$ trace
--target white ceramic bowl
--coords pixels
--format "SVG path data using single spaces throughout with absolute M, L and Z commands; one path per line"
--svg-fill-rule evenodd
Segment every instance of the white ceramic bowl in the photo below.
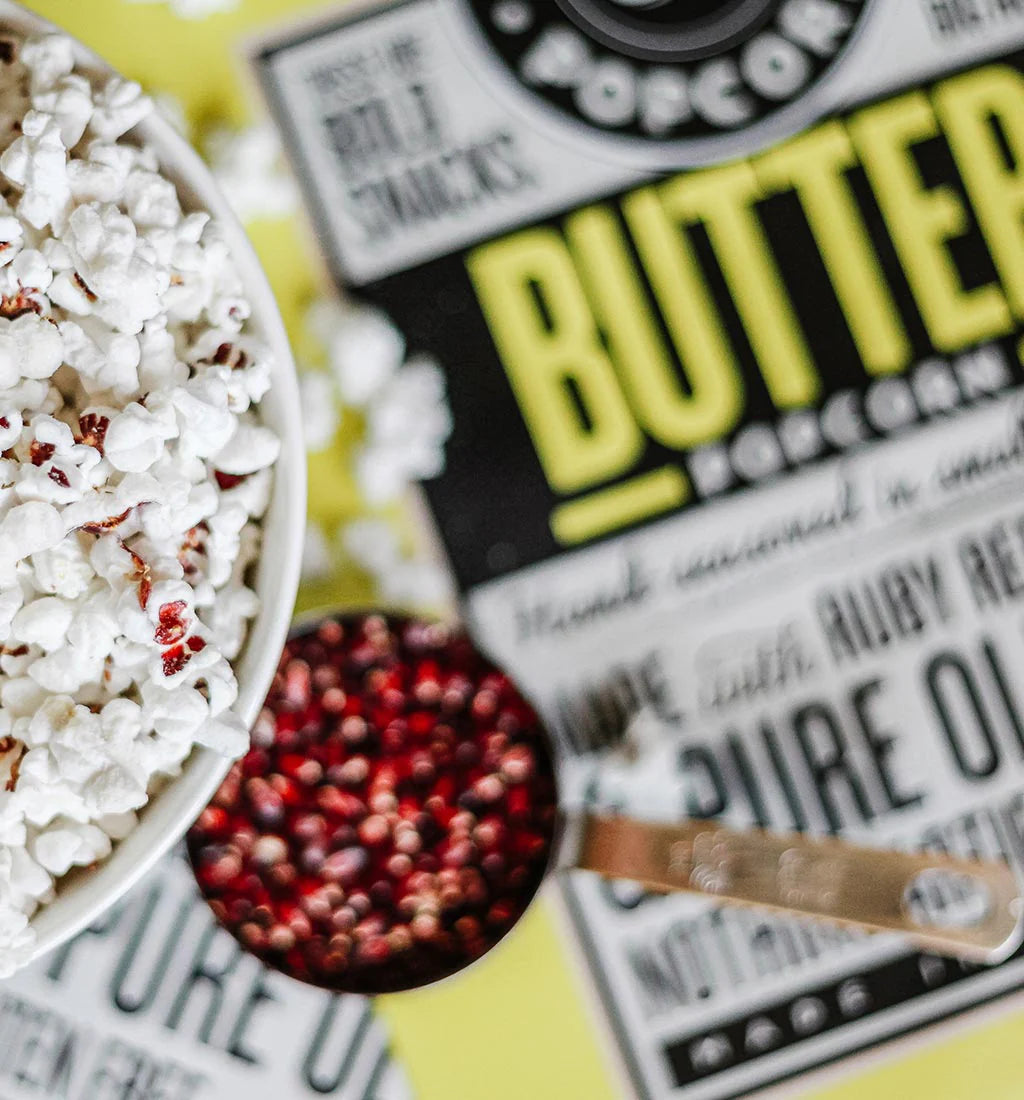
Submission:
M 263 525 L 264 543 L 254 585 L 263 603 L 235 669 L 241 689 L 235 711 L 252 726 L 269 687 L 290 625 L 298 584 L 306 507 L 305 456 L 294 364 L 275 300 L 249 241 L 197 153 L 161 118 L 154 114 L 132 132 L 157 150 L 164 173 L 176 183 L 185 209 L 209 211 L 223 228 L 253 308 L 250 331 L 271 347 L 276 362 L 272 385 L 261 405 L 261 417 L 282 439 L 282 454 L 276 469 L 273 496 Z M 32 922 L 37 938 L 34 957 L 50 951 L 89 925 L 138 881 L 176 843 L 215 793 L 231 762 L 207 749 L 195 750 L 179 776 L 167 784 L 140 812 L 140 824 L 96 870 L 74 872 L 61 881 L 56 899 L 38 912 Z M 0 0 L 0 30 L 25 36 L 59 29 L 10 0 Z M 114 70 L 83 45 L 76 43 L 79 68 L 84 72 L 110 75 Z

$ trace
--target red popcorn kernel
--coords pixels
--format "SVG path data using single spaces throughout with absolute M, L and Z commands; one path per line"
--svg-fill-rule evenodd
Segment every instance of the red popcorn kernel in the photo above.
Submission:
M 209 530 L 204 523 L 189 529 L 176 557 L 182 567 L 186 577 L 194 576 L 199 570 L 199 559 L 206 553 L 206 545 L 203 534 Z
M 56 449 L 54 444 L 46 443 L 35 440 L 31 444 L 29 450 L 29 457 L 32 464 L 36 466 L 40 466 L 44 464 L 52 458 Z
M 91 289 L 79 273 L 75 270 L 73 277 L 75 283 L 85 296 L 88 301 L 93 302 L 97 301 L 97 295 Z
M 6 295 L 0 296 L 0 317 L 13 320 L 28 313 L 41 314 L 43 308 L 41 303 L 33 297 L 29 291 L 23 288 L 13 295 Z
M 289 641 L 246 757 L 238 763 L 189 835 L 189 850 L 200 885 L 220 921 L 262 961 L 303 981 L 339 991 L 378 993 L 420 986 L 454 973 L 492 947 L 516 922 L 537 890 L 547 865 L 555 826 L 555 786 L 545 735 L 531 709 L 512 683 L 477 652 L 465 635 L 441 625 L 394 617 L 356 616 L 326 621 Z
M 83 524 L 79 529 L 87 534 L 100 535 L 116 528 L 127 519 L 132 509 L 130 508 L 118 515 L 111 516 L 103 520 L 92 523 Z
M 109 425 L 109 418 L 99 414 L 91 413 L 79 416 L 79 433 L 78 442 L 92 447 L 103 454 L 105 438 Z
M 122 541 L 121 545 L 130 556 L 133 566 L 133 571 L 128 575 L 128 579 L 138 584 L 138 601 L 142 611 L 147 608 L 152 588 L 152 574 L 149 564 L 135 551 Z
M 215 469 L 214 476 L 219 487 L 222 491 L 226 491 L 235 487 L 243 481 L 247 475 L 233 475 Z
M 185 617 L 188 610 L 187 602 L 180 600 L 163 603 L 158 610 L 158 623 L 154 635 L 155 641 L 162 646 L 170 646 L 180 641 L 186 634 L 188 627 L 188 622 Z
M 200 362 L 211 363 L 215 365 L 227 365 L 232 370 L 242 370 L 249 364 L 249 356 L 245 351 L 228 342 L 219 345 L 211 357 Z
M 162 658 L 162 666 L 164 675 L 170 677 L 181 671 L 191 658 L 191 654 L 180 644 L 164 651 Z

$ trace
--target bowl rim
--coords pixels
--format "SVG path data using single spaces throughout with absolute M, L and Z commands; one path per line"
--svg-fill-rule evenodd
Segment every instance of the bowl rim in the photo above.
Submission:
M 249 238 L 196 150 L 155 110 L 128 133 L 154 147 L 163 172 L 175 185 L 186 209 L 207 211 L 217 223 L 234 259 L 248 300 L 253 305 L 253 331 L 273 352 L 272 386 L 264 402 L 282 445 L 266 519 L 257 585 L 262 607 L 250 626 L 243 654 L 232 663 L 239 680 L 239 698 L 232 709 L 251 727 L 265 698 L 289 630 L 299 584 L 306 515 L 306 465 L 297 376 L 293 356 L 275 297 Z M 99 866 L 58 878 L 56 899 L 38 909 L 29 922 L 36 939 L 26 963 L 50 952 L 89 926 L 128 892 L 175 845 L 215 793 L 234 761 L 203 747 L 195 747 L 179 775 L 171 778 L 139 810 L 139 823 Z M 59 26 L 10 0 L 0 0 L 0 28 L 22 37 L 56 33 L 72 42 L 76 70 L 100 79 L 123 75 L 86 45 Z M 270 570 L 264 553 L 273 541 L 273 566 Z

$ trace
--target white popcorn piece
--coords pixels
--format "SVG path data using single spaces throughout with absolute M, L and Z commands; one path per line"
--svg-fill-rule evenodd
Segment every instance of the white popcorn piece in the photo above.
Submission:
M 222 755 L 231 756 L 239 756 L 249 748 L 249 729 L 232 711 L 225 711 L 221 716 L 207 720 L 196 733 L 196 741 Z
M 23 379 L 48 379 L 55 373 L 63 359 L 64 344 L 60 334 L 56 328 L 30 312 L 12 321 L 0 318 L 0 389 L 11 387 Z
M 269 495 L 272 483 L 269 469 L 259 470 L 240 481 L 237 486 L 225 491 L 222 495 L 223 506 L 238 506 L 249 516 L 262 515 L 269 503 Z
M 160 736 L 171 741 L 189 743 L 194 739 L 196 732 L 209 715 L 209 707 L 201 694 L 185 684 L 169 689 L 160 684 L 148 682 L 142 688 L 144 725 Z
M 70 275 L 63 273 L 56 278 L 50 295 L 53 299 L 59 285 L 63 292 L 61 303 L 69 311 L 84 314 L 95 312 L 116 331 L 135 334 L 141 332 L 146 322 L 154 318 L 161 312 L 162 296 L 170 286 L 171 273 L 156 264 L 152 248 L 144 239 L 140 239 L 135 223 L 113 204 L 88 203 L 75 208 L 68 221 L 67 248 L 76 270 Z M 82 297 L 77 296 L 75 284 Z
M 434 360 L 421 356 L 411 360 L 392 376 L 373 400 L 367 412 L 367 437 L 357 459 L 357 474 L 361 488 L 368 501 L 374 504 L 383 504 L 397 499 L 412 482 L 437 476 L 445 468 L 444 446 L 454 425 L 447 403 L 443 373 Z
M 119 814 L 135 810 L 145 804 L 148 798 L 147 787 L 121 765 L 113 764 L 96 773 L 82 785 L 82 800 L 89 815 L 94 818 L 110 814 Z
M 34 576 L 34 583 L 41 592 L 54 594 L 69 600 L 75 600 L 86 592 L 96 575 L 80 542 L 73 538 L 66 538 L 61 543 L 46 550 L 32 554 L 30 561 Z
M 9 213 L 0 213 L 0 242 L 5 247 L 1 250 L 5 255 L 2 262 L 7 263 L 16 255 L 25 236 L 25 229 L 19 219 Z M 4 201 L 0 206 L 0 211 L 6 211 L 9 209 Z
M 247 357 L 247 366 L 242 372 L 226 366 L 216 366 L 211 369 L 210 374 L 219 378 L 226 387 L 228 398 L 228 406 L 231 411 L 237 414 L 247 411 L 251 404 L 259 402 L 270 387 L 271 381 L 271 364 L 264 350 L 248 344 L 247 349 L 242 349 Z
M 400 607 L 433 609 L 451 605 L 455 597 L 453 579 L 442 565 L 429 559 L 406 556 L 391 525 L 382 520 L 362 519 L 346 525 L 339 531 L 342 549 L 374 578 L 379 598 L 385 603 Z
M 310 309 L 308 321 L 311 331 L 326 346 L 329 366 L 336 380 L 342 400 L 347 404 L 360 408 L 366 406 L 379 392 L 400 367 L 405 355 L 405 340 L 401 333 L 381 311 L 369 307 L 344 305 L 332 300 L 318 302 Z
M 50 34 L 36 37 L 26 41 L 22 44 L 19 54 L 20 61 L 30 72 L 30 90 L 34 96 L 59 84 L 63 78 L 70 74 L 74 67 L 73 45 L 70 39 L 61 34 Z
M 96 821 L 96 825 L 113 841 L 121 840 L 127 837 L 138 824 L 138 817 L 133 811 L 127 811 L 122 813 L 101 815 Z
M 11 508 L 0 522 L 0 561 L 20 560 L 32 555 L 52 548 L 63 540 L 65 532 L 64 523 L 58 510 L 51 505 L 41 502 L 27 502 Z
M 24 422 L 21 413 L 15 409 L 0 413 L 0 453 L 13 447 L 20 438 Z
M 340 420 L 336 388 L 331 376 L 321 371 L 306 371 L 299 379 L 303 429 L 307 450 L 314 452 L 323 450 L 329 446 L 337 433 Z
M 68 177 L 74 199 L 80 203 L 96 202 L 101 203 L 117 202 L 123 196 L 128 176 L 139 160 L 139 152 L 129 147 L 104 142 L 94 139 L 88 143 L 85 158 L 72 158 L 68 164 Z M 49 242 L 51 251 L 57 253 L 61 250 L 58 242 Z M 68 256 L 60 266 L 67 269 L 71 262 Z
M 260 603 L 247 578 L 260 546 L 260 520 L 268 504 L 280 442 L 259 420 L 255 407 L 271 385 L 273 360 L 246 330 L 250 307 L 224 235 L 204 212 L 185 213 L 152 148 L 120 140 L 152 107 L 137 84 L 115 77 L 97 87 L 75 69 L 69 40 L 49 35 L 22 45 L 21 58 L 0 68 L 5 114 L 0 120 L 0 293 L 10 316 L 0 317 L 0 976 L 12 972 L 32 950 L 31 914 L 54 898 L 56 882 L 73 867 L 91 867 L 136 826 L 139 811 L 165 777 L 176 775 L 197 744 L 236 756 L 248 746 L 245 725 L 232 713 L 239 687 L 230 663 L 241 650 Z
M 25 379 L 17 385 L 7 389 L 0 389 L 0 401 L 5 409 L 20 409 L 25 416 L 37 412 L 53 413 L 64 405 L 62 395 L 51 385 L 50 380 Z
M 156 462 L 163 452 L 165 442 L 178 434 L 177 424 L 173 416 L 156 415 L 147 408 L 137 403 L 132 403 L 110 421 L 104 444 L 106 458 L 114 468 L 121 471 L 138 473 L 147 470 Z
M 206 158 L 217 181 L 239 219 L 244 222 L 265 218 L 269 219 L 286 217 L 297 211 L 299 204 L 298 188 L 286 165 L 278 135 L 272 124 L 264 123 L 240 130 L 217 128 L 209 134 L 203 146 Z
M 154 171 L 136 170 L 131 173 L 126 182 L 124 198 L 128 214 L 137 227 L 173 229 L 181 220 L 182 214 L 176 190 L 172 183 Z
M 0 685 L 0 704 L 12 718 L 31 715 L 40 707 L 47 697 L 47 693 L 29 676 L 4 677 Z
M 102 143 L 115 141 L 145 118 L 152 111 L 152 101 L 143 93 L 139 84 L 114 75 L 104 87 L 94 94 L 94 108 L 90 124 L 91 131 Z
M 203 376 L 171 391 L 170 398 L 177 416 L 179 432 L 183 447 L 191 454 L 205 458 L 216 454 L 224 449 L 235 434 L 236 418 L 229 408 L 227 387 L 216 376 Z
M 46 291 L 52 282 L 53 273 L 43 254 L 35 249 L 28 248 L 20 250 L 10 263 L 10 272 L 17 281 L 20 289 L 30 289 L 38 291 Z
M 370 504 L 381 505 L 396 501 L 408 489 L 409 481 L 407 466 L 401 454 L 397 449 L 380 447 L 363 447 L 356 457 L 356 477 L 363 495 Z
M 11 877 L 10 886 L 13 892 L 21 894 L 24 899 L 39 900 L 52 890 L 52 879 L 36 861 L 25 847 L 11 848 Z
M 30 844 L 30 851 L 39 866 L 55 876 L 65 875 L 73 866 L 86 866 L 110 855 L 111 845 L 109 835 L 96 826 L 61 819 L 37 835 Z M 50 879 L 46 875 L 46 885 L 50 886 Z
M 15 584 L 5 589 L 0 589 L 0 637 L 9 637 L 14 617 L 23 604 L 24 592 L 20 584 Z M 0 736 L 5 736 L 6 732 L 0 728 Z M 2 726 L 2 715 L 0 715 L 0 726 Z
M 229 660 L 235 658 L 240 651 L 244 642 L 248 624 L 259 610 L 259 599 L 251 589 L 241 586 L 231 587 L 229 591 L 215 601 L 206 616 L 213 638 L 218 648 Z
M 142 352 L 141 341 L 131 334 L 111 331 L 97 318 L 80 314 L 78 322 L 62 320 L 58 327 L 64 342 L 64 361 L 77 372 L 84 391 L 91 396 L 102 396 L 110 392 L 116 398 L 123 399 L 135 394 L 143 387 L 138 372 Z M 91 304 L 77 284 L 64 272 L 57 276 L 50 293 L 51 300 L 69 309 L 91 310 Z M 67 303 L 71 300 L 78 302 L 79 295 L 83 300 L 76 305 Z
M 139 384 L 144 393 L 183 384 L 189 377 L 188 367 L 178 359 L 173 335 L 167 330 L 167 318 L 159 317 L 146 323 L 139 337 L 140 356 L 139 373 Z
M 57 120 L 46 111 L 29 111 L 22 123 L 22 135 L 0 155 L 0 171 L 23 191 L 17 205 L 17 214 L 37 230 L 49 225 L 60 226 L 70 202 L 71 194 L 67 171 L 67 153 Z
M 271 430 L 262 426 L 238 421 L 233 433 L 225 445 L 212 457 L 219 471 L 236 476 L 247 475 L 270 466 L 276 461 L 280 451 L 280 440 Z
M 35 109 L 50 114 L 56 119 L 63 145 L 70 150 L 80 141 L 93 114 L 93 103 L 91 87 L 86 77 L 76 74 L 69 74 L 60 79 L 52 88 L 34 95 L 32 101 Z
M 49 653 L 63 645 L 74 615 L 70 602 L 54 597 L 42 597 L 27 604 L 13 617 L 12 628 L 12 636 L 22 643 L 39 646 L 43 651 Z

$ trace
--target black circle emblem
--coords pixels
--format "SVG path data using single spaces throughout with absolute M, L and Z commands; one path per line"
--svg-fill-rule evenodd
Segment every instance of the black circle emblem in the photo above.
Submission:
M 751 128 L 808 94 L 843 53 L 871 0 L 464 0 L 481 31 L 522 85 L 586 127 L 660 144 L 706 139 Z

